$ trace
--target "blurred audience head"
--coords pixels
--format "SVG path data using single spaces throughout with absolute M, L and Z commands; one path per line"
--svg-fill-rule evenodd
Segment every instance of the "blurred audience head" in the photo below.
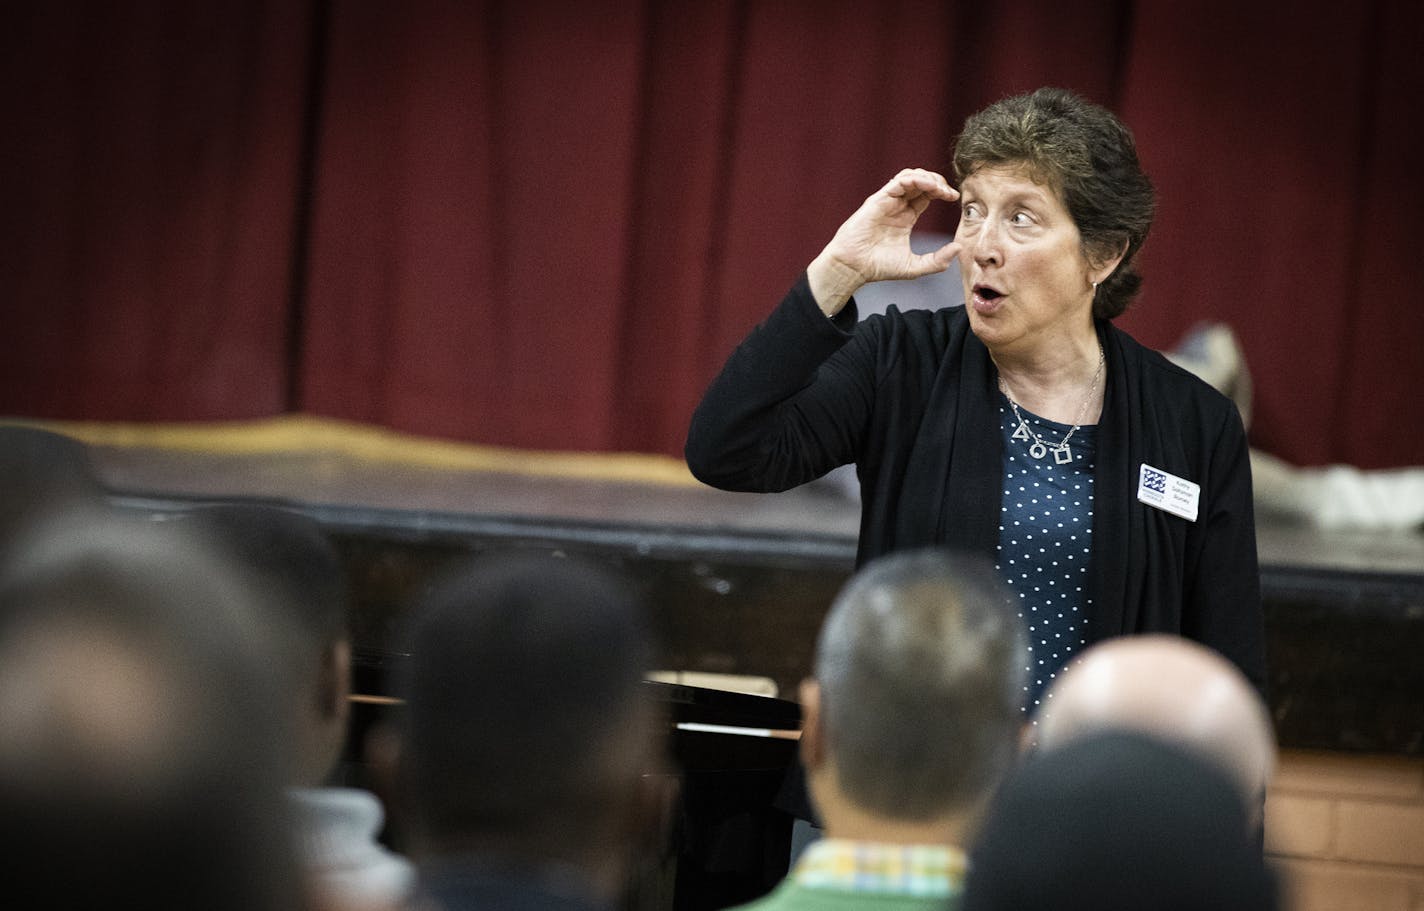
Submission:
M 1038 719 L 1036 738 L 1040 748 L 1054 748 L 1090 733 L 1108 729 L 1136 730 L 1196 751 L 1222 767 L 1237 785 L 1248 807 L 1259 809 L 1276 763 L 1276 745 L 1270 716 L 1261 697 L 1241 672 L 1224 657 L 1200 644 L 1175 636 L 1151 635 L 1112 639 L 1093 646 L 1061 673 L 1050 688 Z
M 316 520 L 285 508 L 256 504 L 221 504 L 195 508 L 182 516 L 177 524 L 203 535 L 244 570 L 255 584 L 262 604 L 293 636 L 284 653 L 293 663 L 289 673 L 295 684 L 287 696 L 296 713 L 297 783 L 314 787 L 325 782 L 335 769 L 346 742 L 349 714 L 351 647 L 347 621 L 348 593 L 344 570 L 334 546 Z
M 65 435 L 26 425 L 0 424 L 0 555 L 17 545 L 47 517 L 64 515 L 76 511 L 98 511 L 105 507 L 104 492 L 83 444 Z
M 1005 782 L 971 853 L 963 907 L 967 911 L 1139 911 L 1148 907 L 1157 911 L 1270 911 L 1278 906 L 1277 884 L 1249 833 L 1236 785 L 1219 767 L 1190 751 L 1137 733 L 1105 732 L 1083 736 L 1066 745 L 1031 755 Z
M 610 895 L 623 887 L 630 841 L 642 837 L 649 809 L 640 776 L 661 759 L 651 703 L 643 695 L 641 683 L 651 664 L 651 645 L 639 604 L 630 588 L 608 569 L 574 559 L 513 552 L 479 557 L 461 565 L 439 582 L 416 609 L 409 641 L 410 658 L 400 689 L 407 702 L 401 718 L 398 777 L 412 853 L 426 865 L 451 857 L 475 857 L 490 866 L 535 867 L 552 864 L 582 870 L 597 891 Z
M 0 825 L 11 875 L 6 884 L 8 907 L 106 908 L 131 900 L 152 908 L 281 909 L 298 906 L 300 890 L 283 815 L 281 788 L 287 772 L 278 695 L 286 681 L 264 665 L 273 639 L 243 575 L 210 550 L 169 529 L 115 518 L 76 517 L 46 525 L 0 565 L 0 794 Z
M 847 584 L 832 605 L 819 636 L 813 678 L 802 685 L 801 698 L 805 716 L 801 749 L 812 794 L 830 836 L 855 838 L 869 820 L 924 826 L 926 838 L 937 832 L 961 840 L 974 823 L 1002 771 L 1010 764 L 1021 722 L 1023 630 L 989 564 L 970 557 L 929 550 L 893 554 L 868 563 Z

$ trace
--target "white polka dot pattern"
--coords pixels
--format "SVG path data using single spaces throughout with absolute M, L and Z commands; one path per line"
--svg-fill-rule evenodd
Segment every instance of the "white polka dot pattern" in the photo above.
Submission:
M 1024 441 L 1011 439 L 1018 423 L 1006 399 L 1000 396 L 1004 468 L 996 568 L 1015 596 L 1028 638 L 1024 711 L 1035 714 L 1047 686 L 1086 643 L 1087 615 L 1093 603 L 1087 594 L 1093 515 L 1093 475 L 1096 427 L 1081 426 L 1071 440 L 1072 461 L 1059 465 L 1052 456 L 1034 459 Z M 1048 421 L 1019 408 L 1023 417 L 1045 441 L 1062 440 L 1070 426 Z

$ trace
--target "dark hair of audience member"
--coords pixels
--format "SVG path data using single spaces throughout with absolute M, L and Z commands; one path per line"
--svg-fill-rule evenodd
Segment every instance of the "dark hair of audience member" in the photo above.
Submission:
M 285 507 L 246 503 L 221 503 L 196 507 L 184 516 L 254 576 L 268 598 L 279 598 L 291 606 L 291 619 L 297 622 L 312 642 L 321 645 L 346 636 L 348 592 L 344 574 L 336 549 L 316 520 Z
M 73 510 L 99 510 L 105 506 L 104 492 L 83 443 L 64 435 L 32 426 L 0 424 L 0 554 L 16 545 L 46 517 L 62 515 Z
M 1147 907 L 1161 911 L 1270 911 L 1278 906 L 1277 884 L 1249 833 L 1237 785 L 1223 770 L 1196 754 L 1137 733 L 1111 732 L 1088 735 L 1032 756 L 1005 781 L 972 852 L 963 905 L 964 911 L 1138 911 Z
M 0 568 L 0 763 L 0 839 L 7 847 L 7 908 L 99 908 L 135 903 L 151 909 L 278 910 L 301 906 L 301 885 L 287 835 L 281 789 L 287 774 L 283 715 L 277 708 L 285 678 L 266 665 L 270 627 L 254 610 L 253 595 L 241 573 L 212 552 L 149 522 L 78 517 L 48 525 Z
M 298 782 L 318 786 L 329 777 L 343 751 L 349 718 L 350 662 L 347 614 L 349 601 L 345 574 L 335 547 L 315 520 L 289 509 L 269 505 L 224 503 L 197 507 L 180 516 L 176 525 L 203 535 L 247 572 L 258 588 L 261 605 L 295 634 L 284 653 L 293 661 L 291 698 L 297 701 Z
M 563 861 L 581 865 L 593 847 L 619 837 L 610 831 L 649 759 L 651 710 L 640 689 L 651 660 L 651 648 L 640 605 L 626 582 L 608 569 L 580 560 L 514 552 L 478 557 L 450 571 L 418 606 L 408 639 L 411 658 L 399 688 L 408 701 L 403 716 L 400 778 L 409 813 L 412 852 L 422 857 L 475 852 L 489 861 L 515 864 Z

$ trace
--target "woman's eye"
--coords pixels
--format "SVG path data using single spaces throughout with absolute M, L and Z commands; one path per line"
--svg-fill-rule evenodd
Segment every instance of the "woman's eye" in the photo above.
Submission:
M 981 213 L 978 204 L 971 203 L 963 207 L 962 214 L 963 218 L 967 220 L 977 219 L 981 217 Z
M 1017 226 L 1028 226 L 1032 224 L 1032 220 L 1028 214 L 1023 212 L 1018 212 L 1013 215 L 1010 220 L 1012 225 Z

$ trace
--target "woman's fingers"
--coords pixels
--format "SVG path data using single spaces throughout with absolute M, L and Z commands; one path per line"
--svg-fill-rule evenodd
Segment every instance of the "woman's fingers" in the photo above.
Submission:
M 932 253 L 916 254 L 910 249 L 909 236 L 920 216 L 935 200 L 954 201 L 960 196 L 939 173 L 924 169 L 904 169 L 874 194 L 840 227 L 816 261 L 836 267 L 819 270 L 816 276 L 836 278 L 821 282 L 822 294 L 817 294 L 817 301 L 834 308 L 862 284 L 872 281 L 907 278 L 945 271 L 958 254 L 958 245 L 952 244 Z
M 940 173 L 924 169 L 912 168 L 901 171 L 874 194 L 868 197 L 861 211 L 871 219 L 887 219 L 898 222 L 904 215 L 907 208 L 916 220 L 934 200 L 953 202 L 959 198 L 959 194 Z
M 946 269 L 959 257 L 962 247 L 958 242 L 951 241 L 929 254 L 939 266 L 939 271 Z
M 896 197 L 906 197 L 921 194 L 947 201 L 958 200 L 958 193 L 941 174 L 926 169 L 912 168 L 903 170 L 888 182 L 881 192 Z
M 948 269 L 960 252 L 960 245 L 955 242 L 951 242 L 929 253 L 912 255 L 911 261 L 905 277 L 915 277 L 942 272 Z

